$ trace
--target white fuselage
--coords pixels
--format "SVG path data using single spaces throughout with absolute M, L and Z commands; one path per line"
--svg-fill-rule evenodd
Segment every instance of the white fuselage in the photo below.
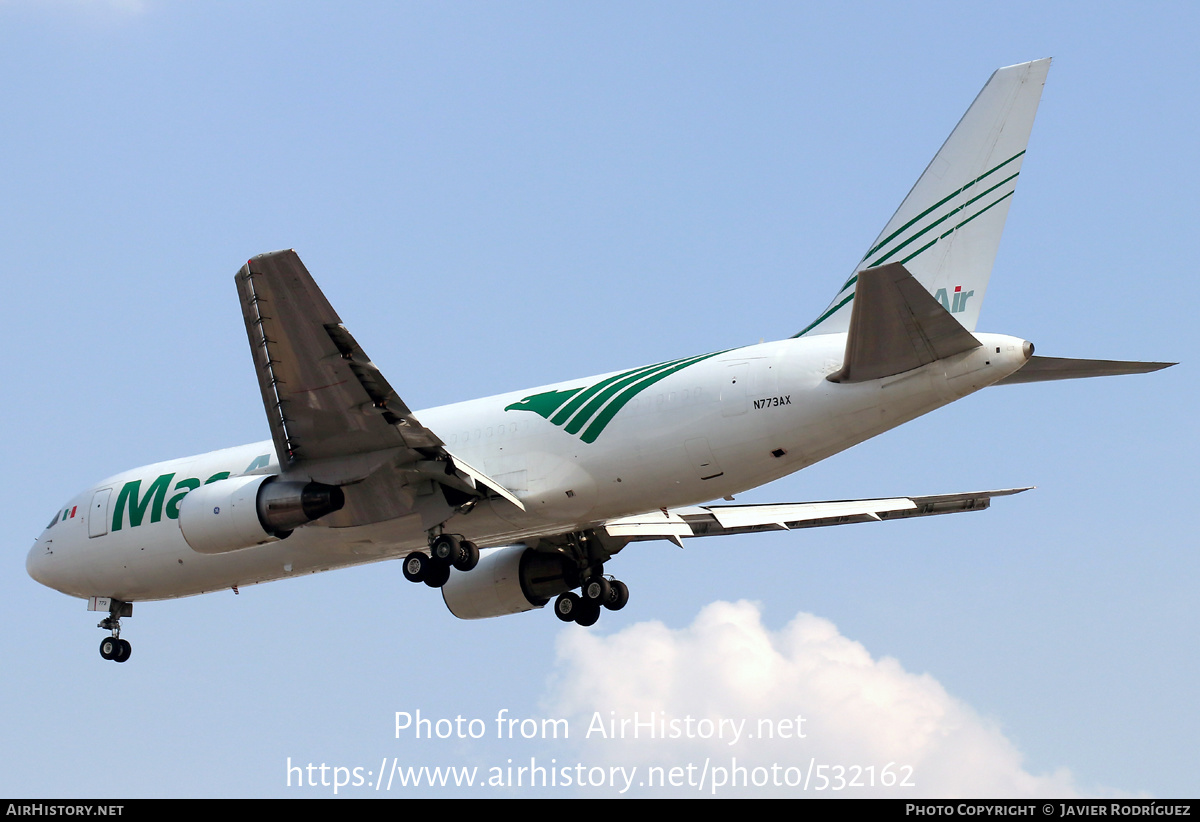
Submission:
M 826 378 L 841 367 L 847 335 L 830 334 L 755 345 L 711 356 L 670 374 L 630 398 L 591 441 L 532 410 L 508 408 L 531 396 L 593 385 L 606 375 L 419 411 L 414 416 L 443 439 L 447 450 L 499 482 L 524 503 L 524 511 L 496 497 L 452 518 L 444 527 L 485 547 L 509 544 L 590 527 L 605 520 L 716 499 L 775 480 L 991 384 L 1018 370 L 1026 361 L 1024 340 L 979 333 L 980 348 L 891 377 L 857 384 L 836 384 Z M 427 546 L 427 523 L 417 511 L 367 525 L 331 528 L 324 519 L 296 529 L 288 539 L 220 554 L 200 554 L 190 548 L 178 526 L 178 504 L 187 490 L 222 475 L 280 473 L 273 445 L 268 441 L 142 467 L 110 478 L 72 498 L 30 550 L 26 568 L 37 581 L 75 597 L 107 596 L 128 602 L 172 598 L 397 557 Z

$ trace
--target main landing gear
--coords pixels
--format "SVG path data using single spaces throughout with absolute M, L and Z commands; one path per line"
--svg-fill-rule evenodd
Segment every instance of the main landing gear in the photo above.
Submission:
M 132 611 L 130 603 L 126 603 L 118 600 L 112 600 L 108 617 L 104 618 L 97 626 L 102 629 L 111 631 L 111 636 L 104 638 L 100 644 L 99 652 L 103 659 L 122 663 L 128 660 L 131 654 L 131 646 L 129 642 L 120 638 L 120 618 L 122 614 L 130 615 Z
M 625 607 L 629 598 L 629 589 L 623 582 L 614 579 L 610 580 L 600 575 L 595 575 L 586 580 L 578 594 L 572 591 L 561 594 L 555 601 L 554 610 L 557 617 L 563 622 L 573 622 L 585 627 L 595 624 L 601 614 L 601 608 L 617 611 Z
M 403 571 L 405 578 L 412 582 L 423 582 L 429 587 L 440 588 L 449 580 L 451 568 L 465 572 L 474 569 L 479 562 L 480 552 L 476 544 L 455 535 L 441 534 L 431 540 L 429 554 L 419 551 L 408 554 L 403 563 Z
M 565 565 L 563 580 L 566 586 L 579 589 L 562 592 L 554 601 L 554 611 L 559 620 L 587 627 L 597 623 L 602 609 L 615 611 L 623 609 L 629 600 L 629 589 L 624 583 L 604 574 L 604 563 L 624 547 L 627 541 L 613 541 L 591 530 L 566 535 L 562 541 L 555 543 Z

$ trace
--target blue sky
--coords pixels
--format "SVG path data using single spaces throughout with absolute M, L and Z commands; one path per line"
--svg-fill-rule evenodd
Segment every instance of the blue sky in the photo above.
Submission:
M 1111 793 L 1196 796 L 1200 721 L 1193 705 L 1200 677 L 1194 528 L 1195 286 L 1197 13 L 1190 4 L 537 4 L 0 2 L 0 101 L 7 116 L 0 132 L 0 261 L 8 311 L 3 493 L 11 507 L 4 574 L 0 737 L 11 751 L 0 794 L 46 796 L 327 796 L 329 788 L 287 788 L 286 761 L 375 768 L 387 757 L 415 765 L 492 765 L 535 758 L 625 766 L 678 765 L 714 756 L 851 765 L 916 760 L 920 795 Z M 704 542 L 636 545 L 611 565 L 633 592 L 629 607 L 586 632 L 542 612 L 463 624 L 390 563 L 178 601 L 139 604 L 124 628 L 135 654 L 123 667 L 99 659 L 96 615 L 25 576 L 26 550 L 66 497 L 121 469 L 267 437 L 231 276 L 251 254 L 294 246 L 350 329 L 414 409 L 790 335 L 821 311 L 994 68 L 1046 56 L 1054 59 L 979 328 L 1027 337 L 1046 355 L 1181 361 L 1158 375 L 990 389 L 738 500 L 835 499 L 1038 485 L 982 514 Z M 579 733 L 592 715 L 657 710 L 751 717 L 812 716 L 812 737 L 786 746 L 540 740 L 428 741 L 394 737 L 396 711 L 492 720 L 502 708 L 519 717 L 569 716 Z M 869 704 L 835 700 L 819 682 L 839 683 L 838 693 L 887 695 Z M 574 787 L 511 793 L 562 796 Z

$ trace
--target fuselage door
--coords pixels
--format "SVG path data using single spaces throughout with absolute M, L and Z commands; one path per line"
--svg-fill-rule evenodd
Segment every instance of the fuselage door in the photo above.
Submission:
M 108 530 L 109 504 L 112 488 L 105 488 L 94 492 L 89 511 L 89 537 L 96 537 L 106 535 Z
M 742 362 L 729 365 L 726 370 L 725 379 L 720 395 L 721 408 L 723 417 L 737 416 L 747 412 L 747 384 L 750 366 L 749 362 Z

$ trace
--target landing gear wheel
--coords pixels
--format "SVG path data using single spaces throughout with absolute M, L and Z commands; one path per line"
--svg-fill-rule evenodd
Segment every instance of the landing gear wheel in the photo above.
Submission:
M 107 637 L 102 640 L 99 650 L 101 657 L 106 660 L 111 660 L 115 659 L 120 648 L 120 640 L 113 637 Z
M 423 581 L 426 577 L 430 564 L 430 558 L 422 552 L 417 551 L 410 554 L 406 557 L 403 563 L 403 572 L 406 579 L 415 583 Z
M 131 654 L 131 646 L 129 642 L 125 640 L 117 640 L 118 648 L 116 654 L 112 657 L 115 662 L 122 663 L 128 660 Z
M 601 609 L 599 605 L 585 602 L 579 612 L 575 619 L 576 624 L 585 627 L 591 626 L 597 622 L 599 618 Z
M 629 589 L 624 583 L 618 580 L 613 580 L 610 584 L 610 590 L 609 597 L 603 601 L 603 606 L 608 609 L 614 611 L 620 610 L 628 603 L 629 595 Z
M 478 546 L 471 541 L 463 540 L 460 544 L 460 550 L 459 555 L 452 563 L 454 568 L 465 573 L 475 568 L 479 562 L 480 554 Z
M 587 580 L 582 588 L 582 598 L 589 604 L 598 606 L 602 603 L 607 602 L 611 594 L 611 585 L 607 580 L 600 576 L 596 576 Z
M 439 563 L 449 566 L 455 562 L 462 553 L 461 541 L 456 536 L 448 534 L 441 534 L 431 544 L 431 556 Z
M 567 592 L 560 595 L 555 601 L 554 610 L 557 617 L 564 622 L 571 622 L 576 620 L 576 616 L 584 608 L 583 603 L 579 596 L 571 592 Z
M 448 581 L 450 574 L 450 566 L 437 562 L 429 562 L 424 574 L 423 580 L 426 585 L 433 588 L 440 588 Z

